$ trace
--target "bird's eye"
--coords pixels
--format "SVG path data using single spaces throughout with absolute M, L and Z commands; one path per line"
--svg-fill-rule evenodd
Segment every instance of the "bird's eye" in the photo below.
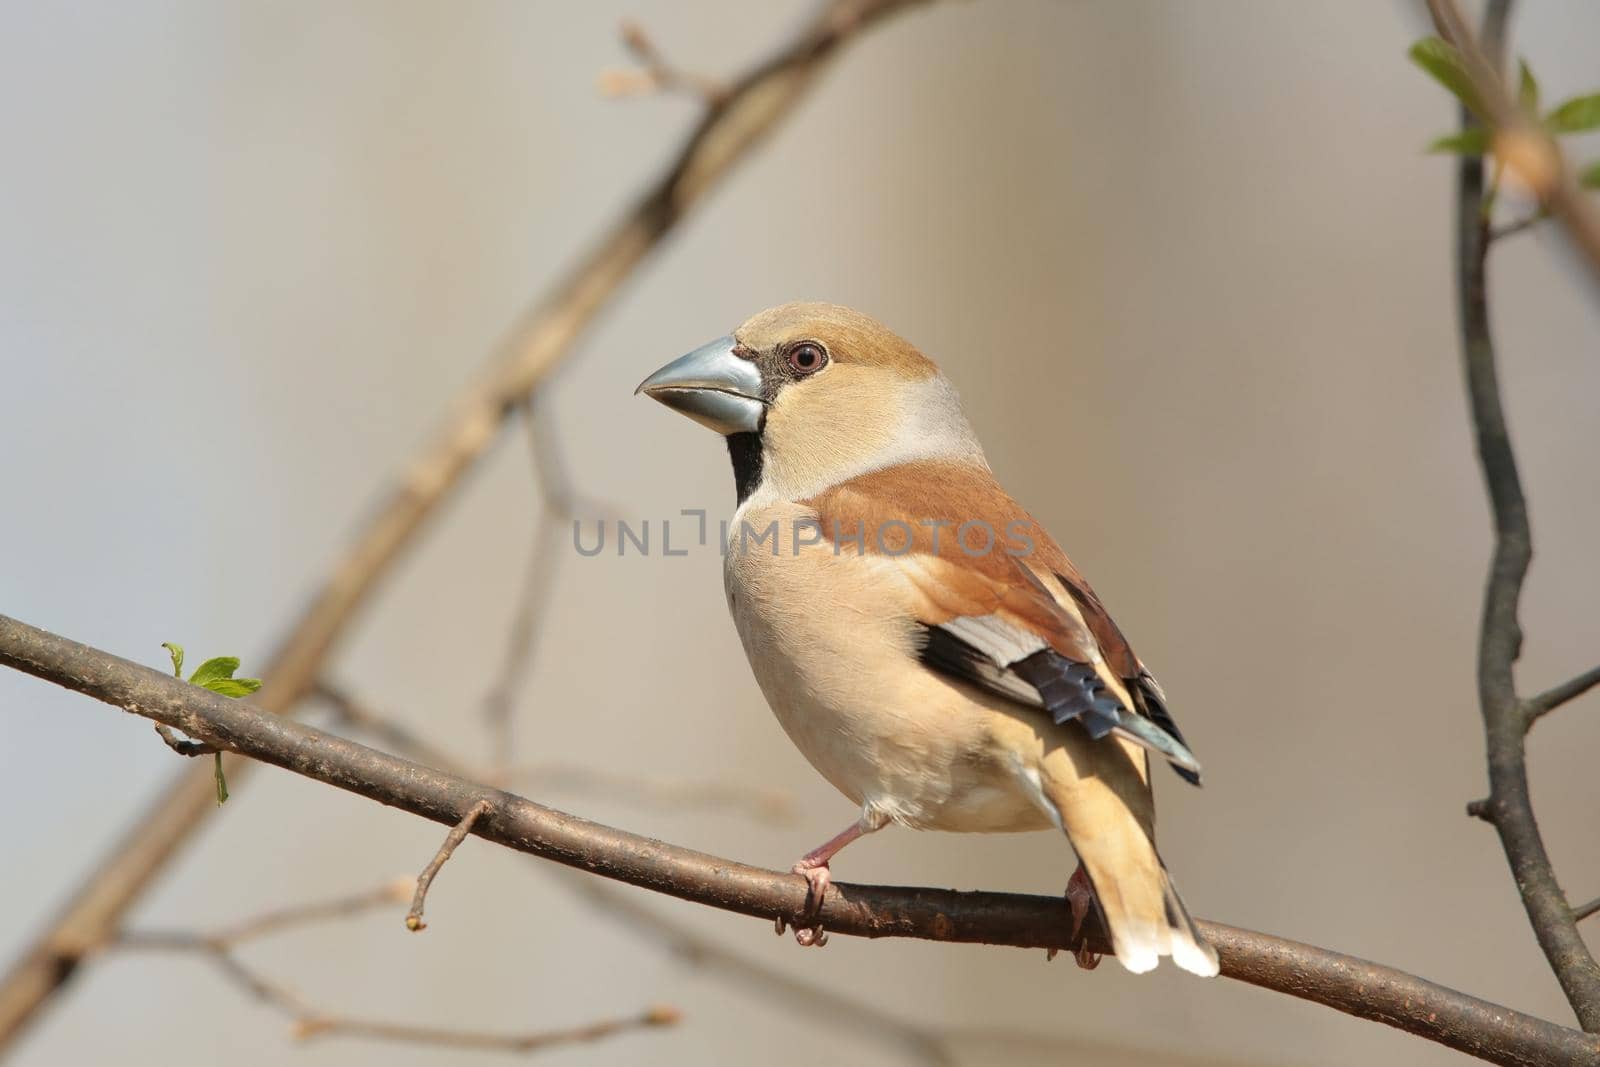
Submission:
M 799 375 L 808 375 L 818 372 L 827 363 L 827 356 L 823 348 L 815 342 L 806 341 L 795 345 L 789 351 L 787 359 L 790 367 Z

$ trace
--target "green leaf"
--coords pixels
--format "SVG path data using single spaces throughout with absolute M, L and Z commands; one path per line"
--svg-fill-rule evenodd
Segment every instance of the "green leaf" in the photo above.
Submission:
M 1519 103 L 1524 113 L 1531 119 L 1536 119 L 1539 112 L 1540 88 L 1525 59 L 1519 59 L 1520 76 L 1519 87 Z
M 1561 135 L 1588 131 L 1600 127 L 1600 92 L 1567 100 L 1551 112 L 1544 120 L 1547 129 L 1553 134 Z
M 1475 126 L 1462 130 L 1455 134 L 1441 136 L 1429 144 L 1427 151 L 1435 153 L 1451 153 L 1463 155 L 1486 155 L 1490 149 L 1491 137 L 1487 128 Z
M 1578 176 L 1579 185 L 1588 189 L 1600 189 L 1600 160 L 1583 167 Z
M 1437 37 L 1427 37 L 1416 42 L 1409 51 L 1410 58 L 1454 95 L 1467 109 L 1480 119 L 1485 117 L 1484 109 L 1467 73 L 1464 61 L 1456 48 Z
M 192 684 L 208 688 L 210 682 L 220 679 L 230 679 L 241 663 L 238 657 L 224 656 L 210 659 L 204 662 L 189 679 Z
M 261 679 L 247 678 L 214 678 L 206 681 L 202 686 L 206 689 L 231 698 L 237 698 L 249 695 L 259 690 L 262 684 Z
M 181 679 L 184 659 L 184 650 L 182 646 L 171 642 L 163 642 L 162 646 L 169 651 L 175 676 Z
M 229 797 L 223 767 L 221 752 L 216 752 L 214 759 L 214 777 L 216 789 L 217 802 L 219 806 L 226 803 Z

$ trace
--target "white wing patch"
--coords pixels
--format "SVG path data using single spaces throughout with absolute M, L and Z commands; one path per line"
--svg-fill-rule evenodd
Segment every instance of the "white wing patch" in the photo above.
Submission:
M 1047 647 L 1047 643 L 1039 635 L 1009 622 L 997 615 L 961 616 L 941 624 L 943 629 L 985 655 L 997 666 L 1006 667 Z

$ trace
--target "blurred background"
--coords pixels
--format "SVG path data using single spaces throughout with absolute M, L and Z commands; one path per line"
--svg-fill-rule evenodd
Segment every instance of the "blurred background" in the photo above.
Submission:
M 878 316 L 943 363 L 1003 482 L 1064 542 L 1163 681 L 1208 774 L 1202 792 L 1159 774 L 1163 851 L 1195 913 L 1367 956 L 1553 1020 L 1571 1018 L 1530 932 L 1494 833 L 1462 812 L 1486 788 L 1472 658 L 1489 529 L 1459 386 L 1451 265 L 1452 164 L 1421 149 L 1456 121 L 1450 101 L 1403 56 L 1426 23 L 1409 3 L 939 2 L 890 21 L 851 47 L 795 117 L 649 259 L 540 396 L 575 488 L 635 521 L 734 503 L 721 442 L 631 391 L 645 373 L 769 305 L 798 298 L 844 302 Z M 526 302 L 550 286 L 673 153 L 698 114 L 691 98 L 605 99 L 596 77 L 628 62 L 616 26 L 631 16 L 683 67 L 729 76 L 801 25 L 809 4 L 151 0 L 0 5 L 0 611 L 158 667 L 169 639 L 199 658 L 236 652 L 252 674 L 404 459 L 432 433 Z M 674 956 L 525 858 L 469 840 L 434 887 L 424 937 L 403 932 L 403 906 L 250 944 L 243 956 L 326 1011 L 504 1032 L 556 1027 L 673 1004 L 684 1023 L 542 1054 L 557 1064 L 916 1062 L 896 1040 Z M 793 750 L 760 698 L 725 612 L 717 554 L 580 558 L 565 533 L 535 661 L 514 694 L 519 760 L 571 762 L 633 777 L 762 786 L 793 798 L 795 819 L 774 827 L 737 810 L 685 811 L 558 783 L 534 798 L 687 846 L 780 868 L 851 818 L 851 808 Z M 623 890 L 744 959 L 931 1031 L 949 1031 L 960 1062 L 1446 1064 L 1459 1056 L 1392 1030 L 1229 981 L 1046 964 L 1043 953 L 842 938 L 805 952 L 759 922 Z M 1538 690 L 1594 663 L 1600 645 L 1600 467 L 1595 464 L 1600 314 L 1554 232 L 1539 228 L 1494 250 L 1493 314 L 1539 552 L 1527 592 L 1524 688 Z M 481 708 L 500 665 L 539 511 L 524 436 L 514 426 L 385 587 L 335 660 L 333 678 L 466 760 L 490 756 Z M 0 672 L 0 799 L 10 812 L 0 896 L 0 957 L 16 953 L 180 763 L 141 721 L 11 672 Z M 441 840 L 438 827 L 270 768 L 243 784 L 134 912 L 132 926 L 199 930 L 417 872 Z M 465 1054 L 333 1038 L 304 1043 L 195 956 L 110 954 L 95 961 L 14 1051 L 12 1063 L 434 1064 Z M 983 838 L 889 830 L 840 857 L 840 879 L 1057 893 L 1073 861 L 1049 834 Z M 1542 722 L 1529 743 L 1537 812 L 1571 898 L 1600 895 L 1594 707 L 1579 704 Z M 1600 5 L 1547 0 L 1519 6 L 1513 38 L 1554 99 L 1593 88 Z

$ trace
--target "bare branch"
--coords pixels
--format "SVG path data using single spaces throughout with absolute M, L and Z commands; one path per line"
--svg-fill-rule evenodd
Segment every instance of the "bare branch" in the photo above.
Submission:
M 573 1027 L 520 1034 L 496 1034 L 336 1017 L 320 1017 L 301 1020 L 296 1028 L 296 1037 L 307 1039 L 328 1036 L 344 1036 L 467 1050 L 494 1050 L 518 1053 L 535 1052 L 555 1046 L 594 1042 L 633 1030 L 674 1025 L 682 1019 L 677 1009 L 657 1005 L 638 1014 Z
M 1506 421 L 1489 318 L 1487 284 L 1488 220 L 1484 211 L 1484 163 L 1480 157 L 1464 156 L 1459 163 L 1456 236 L 1458 295 L 1465 372 L 1479 459 L 1491 504 L 1495 538 L 1484 600 L 1478 654 L 1478 697 L 1485 726 L 1490 795 L 1469 805 L 1468 812 L 1495 826 L 1535 935 L 1581 1025 L 1589 1032 L 1600 1030 L 1600 969 L 1584 942 L 1558 882 L 1533 812 L 1526 766 L 1525 736 L 1532 717 L 1516 693 L 1513 669 L 1523 643 L 1518 606 L 1533 550 L 1526 502 Z M 1482 47 L 1464 26 L 1452 0 L 1428 0 L 1444 35 L 1468 56 L 1481 95 L 1504 94 L 1498 75 L 1510 0 L 1491 0 L 1486 13 Z M 1463 127 L 1471 127 L 1474 118 L 1463 108 Z
M 1600 898 L 1596 898 L 1581 906 L 1573 909 L 1572 913 L 1574 922 L 1582 921 L 1600 911 Z
M 892 937 L 1074 950 L 1082 944 L 1107 955 L 1111 948 L 1098 924 L 1087 922 L 1081 940 L 1074 944 L 1066 904 L 1061 897 L 837 884 L 814 914 L 808 910 L 808 884 L 800 876 L 755 868 L 603 826 L 383 753 L 190 685 L 133 663 L 0 615 L 0 663 L 186 732 L 213 737 L 233 751 L 448 826 L 457 824 L 478 801 L 491 797 L 495 817 L 476 827 L 478 836 L 513 849 L 694 902 L 766 919 L 819 921 L 837 936 Z M 1200 932 L 1218 949 L 1223 975 L 1397 1027 L 1498 1064 L 1540 1067 L 1557 1062 L 1590 1062 L 1600 1058 L 1600 1038 L 1562 1027 L 1383 966 L 1332 951 L 1203 920 Z
M 413 893 L 414 879 L 400 878 L 364 892 L 296 905 L 262 913 L 206 936 L 209 942 L 224 947 L 231 947 L 296 926 L 350 918 L 381 907 L 404 901 Z
M 706 114 L 661 176 L 515 330 L 496 362 L 461 398 L 443 431 L 406 465 L 392 489 L 286 634 L 266 673 L 258 705 L 279 715 L 293 710 L 320 677 L 331 650 L 401 554 L 493 442 L 506 415 L 550 372 L 638 265 L 685 216 L 795 108 L 830 59 L 862 30 L 917 4 L 920 0 L 836 0 L 776 54 L 740 76 Z M 135 828 L 70 896 L 70 901 L 0 982 L 0 1048 L 8 1044 L 73 972 L 84 953 L 110 939 L 122 918 L 180 846 L 214 808 L 214 777 L 204 768 L 194 766 L 178 777 L 149 808 L 130 821 Z M 225 759 L 235 786 L 243 766 Z
M 341 1036 L 469 1050 L 534 1051 L 558 1045 L 595 1041 L 634 1029 L 676 1024 L 681 1015 L 671 1007 L 653 1007 L 643 1013 L 572 1027 L 517 1034 L 503 1034 L 349 1017 L 322 1011 L 295 990 L 271 978 L 241 960 L 231 949 L 238 937 L 227 931 L 209 935 L 177 932 L 132 932 L 121 935 L 112 945 L 125 950 L 191 953 L 208 959 L 232 986 L 291 1019 L 293 1036 L 301 1040 L 326 1036 Z M 249 929 L 258 933 L 287 926 L 291 915 L 300 920 L 353 914 L 377 902 L 393 901 L 393 885 L 367 895 L 306 905 L 241 923 L 234 931 Z
M 1527 722 L 1529 726 L 1544 715 L 1580 697 L 1600 683 L 1600 665 L 1527 700 L 1526 705 Z
M 513 697 L 535 660 L 540 620 L 554 584 L 561 557 L 554 549 L 560 528 L 577 514 L 578 498 L 568 476 L 558 440 L 548 417 L 541 418 L 537 410 L 537 394 L 532 394 L 522 406 L 523 421 L 528 437 L 530 462 L 535 475 L 535 490 L 541 508 L 530 544 L 524 579 L 500 671 L 484 698 L 484 715 L 489 728 L 494 764 L 501 771 L 514 759 Z
M 407 928 L 416 933 L 428 928 L 422 918 L 427 894 L 435 877 L 457 848 L 472 831 L 477 820 L 490 811 L 492 804 L 485 798 L 472 805 L 448 834 L 444 842 L 417 879 L 413 899 L 405 921 Z

